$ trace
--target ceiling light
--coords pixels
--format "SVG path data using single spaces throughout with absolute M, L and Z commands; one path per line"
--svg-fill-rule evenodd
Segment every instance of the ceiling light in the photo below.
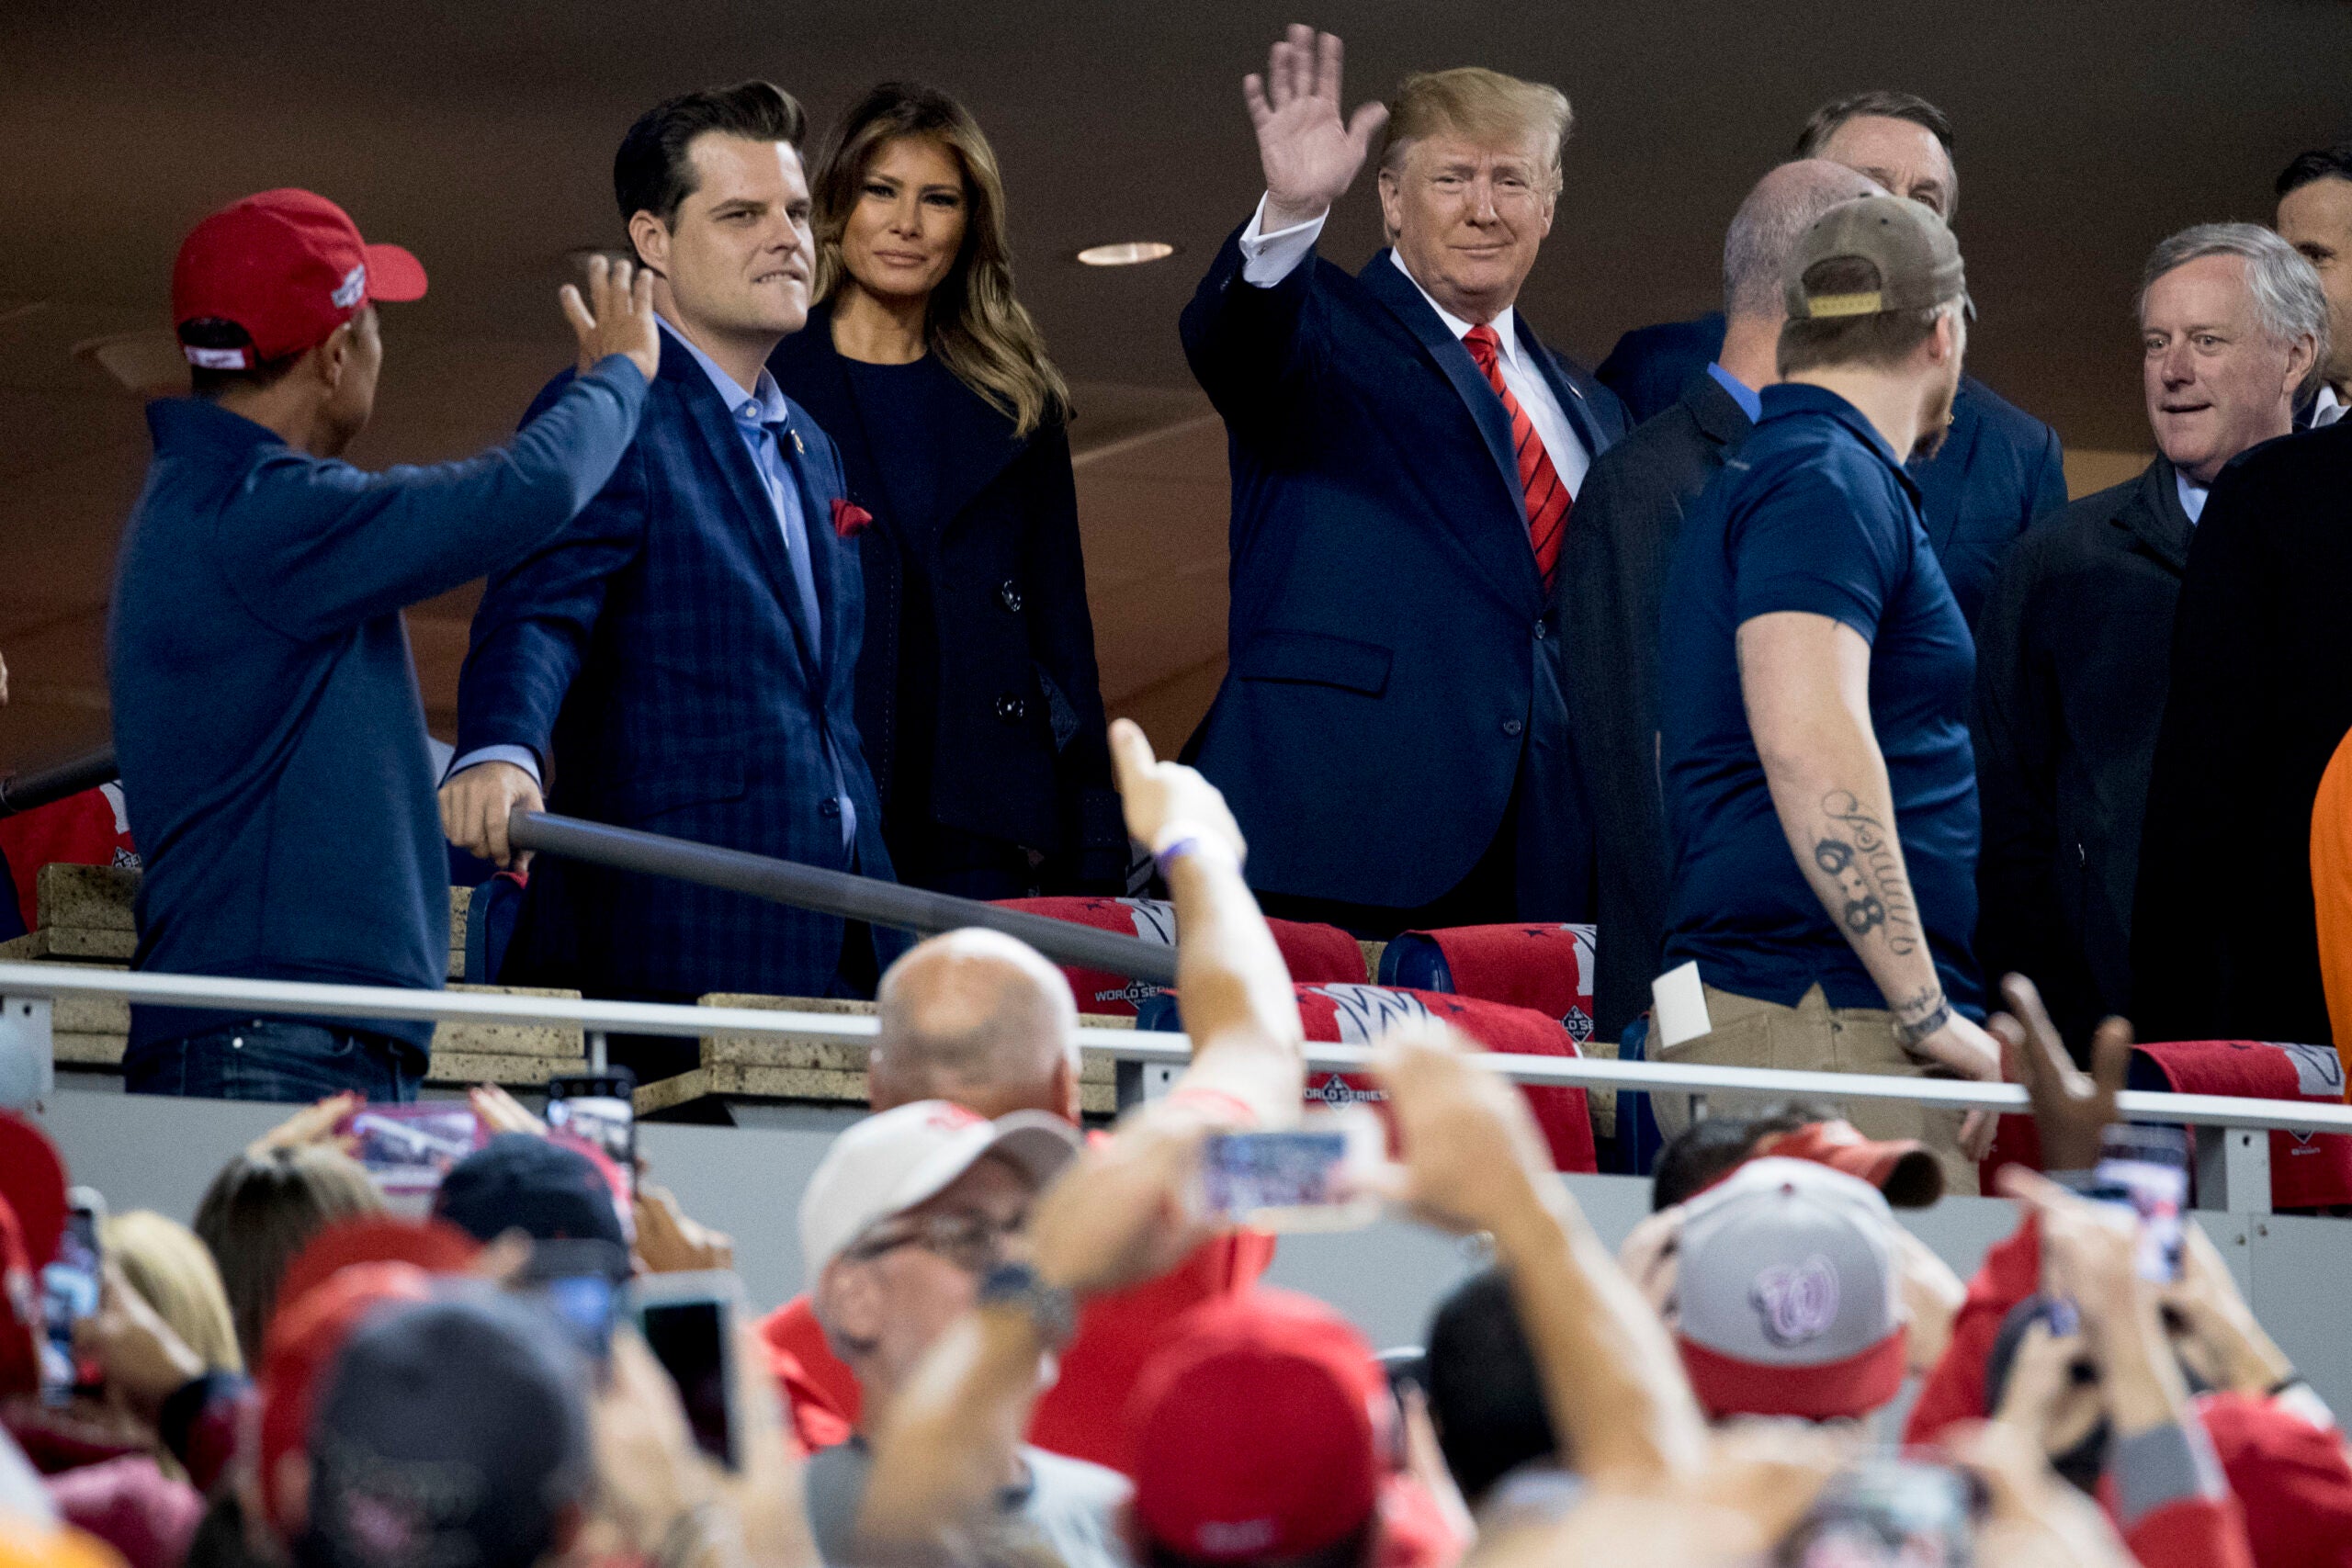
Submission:
M 1139 265 L 1167 258 L 1177 254 L 1178 246 L 1168 243 L 1153 241 L 1131 241 L 1091 246 L 1076 253 L 1075 260 L 1083 265 L 1103 267 Z

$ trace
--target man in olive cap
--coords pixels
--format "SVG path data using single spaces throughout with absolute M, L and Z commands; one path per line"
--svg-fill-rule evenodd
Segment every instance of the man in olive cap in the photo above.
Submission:
M 1906 458 L 1933 452 L 1949 425 L 1964 353 L 1969 307 L 1961 255 L 1945 223 L 1919 203 L 1881 195 L 1835 206 L 1807 230 L 1783 272 L 1788 317 L 1777 344 L 1779 385 L 1764 389 L 1757 427 L 1686 519 L 1661 603 L 1661 765 L 1672 875 L 1663 958 L 1668 972 L 1695 962 L 1706 1005 L 1705 1031 L 1665 1041 L 1662 1060 L 1997 1079 L 2000 1054 L 1981 1027 L 1983 991 L 1972 954 L 1979 815 L 1966 716 L 1975 660 L 1968 627 L 1924 532 Z M 1945 1162 L 1948 1190 L 1972 1194 L 1988 1120 L 1913 1104 L 1852 1105 L 1848 1119 L 1874 1139 L 1920 1139 Z M 1670 1134 L 1688 1118 L 1683 1099 L 1661 1096 L 1657 1110 Z

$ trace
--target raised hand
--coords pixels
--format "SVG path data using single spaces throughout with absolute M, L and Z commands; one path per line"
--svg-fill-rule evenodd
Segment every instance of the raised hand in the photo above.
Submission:
M 2112 1016 L 2099 1024 L 2092 1043 L 2092 1073 L 2087 1076 L 2075 1067 L 2033 984 L 2021 975 L 2006 976 L 2000 988 L 2008 1011 L 1993 1016 L 1987 1027 L 2006 1046 L 2030 1095 L 2045 1169 L 2086 1170 L 2098 1160 L 2103 1128 L 2118 1120 L 2115 1099 L 2127 1081 L 2133 1035 L 2129 1021 Z
M 1389 118 L 1385 106 L 1375 101 L 1363 105 L 1343 123 L 1340 107 L 1342 44 L 1339 37 L 1294 23 L 1283 39 L 1272 45 L 1266 74 L 1245 76 L 1244 93 L 1259 144 L 1267 193 L 1263 229 L 1270 232 L 1319 217 L 1347 190 L 1363 164 L 1372 140 Z
M 633 267 L 631 262 L 597 255 L 588 261 L 586 299 L 579 288 L 568 283 L 560 289 L 560 302 L 579 343 L 578 371 L 584 376 L 605 358 L 615 354 L 627 355 L 650 382 L 658 370 L 661 348 L 651 294 L 652 274 Z
M 1180 822 L 1214 835 L 1231 848 L 1237 862 L 1246 858 L 1247 845 L 1220 792 L 1193 768 L 1172 761 L 1157 761 L 1148 739 L 1133 721 L 1123 718 L 1112 722 L 1107 739 L 1129 835 L 1156 852 L 1162 848 L 1160 836 Z

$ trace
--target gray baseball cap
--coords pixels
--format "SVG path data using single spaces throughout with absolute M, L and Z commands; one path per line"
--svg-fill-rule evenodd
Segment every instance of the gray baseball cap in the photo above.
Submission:
M 1929 308 L 1967 298 L 1962 260 L 1954 236 L 1939 216 L 1922 204 L 1905 197 L 1883 195 L 1855 198 L 1828 209 L 1805 231 L 1786 265 L 1783 276 L 1785 306 L 1791 320 L 1831 319 Z M 1818 264 L 1835 260 L 1867 262 L 1876 274 L 1876 287 L 1809 293 L 1803 279 Z
M 1905 1365 L 1905 1331 L 1892 1213 L 1883 1195 L 1868 1183 L 1809 1160 L 1770 1157 L 1752 1161 L 1687 1204 L 1679 1247 L 1679 1344 L 1696 1394 L 1713 1416 L 1792 1416 L 1817 1419 L 1860 1416 L 1890 1402 L 1900 1390 Z

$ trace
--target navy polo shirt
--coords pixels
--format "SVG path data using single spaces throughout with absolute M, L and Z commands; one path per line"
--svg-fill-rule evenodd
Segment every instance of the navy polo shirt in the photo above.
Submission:
M 1744 996 L 1792 1006 L 1817 982 L 1834 1008 L 1884 1008 L 1883 997 L 1801 870 L 1779 821 L 1747 721 L 1735 649 L 1737 626 L 1759 615 L 1790 611 L 1824 615 L 1855 628 L 1871 645 L 1870 716 L 1887 768 L 1900 842 L 1929 946 L 1948 997 L 1959 1010 L 1981 1018 L 1983 996 L 1972 952 L 1980 821 L 1966 710 L 1974 677 L 1973 640 L 1920 524 L 1917 488 L 1885 441 L 1853 405 L 1822 388 L 1790 383 L 1763 389 L 1761 420 L 1687 516 L 1664 592 L 1660 651 L 1661 767 L 1672 878 L 1664 958 L 1669 968 L 1695 959 L 1704 983 Z

